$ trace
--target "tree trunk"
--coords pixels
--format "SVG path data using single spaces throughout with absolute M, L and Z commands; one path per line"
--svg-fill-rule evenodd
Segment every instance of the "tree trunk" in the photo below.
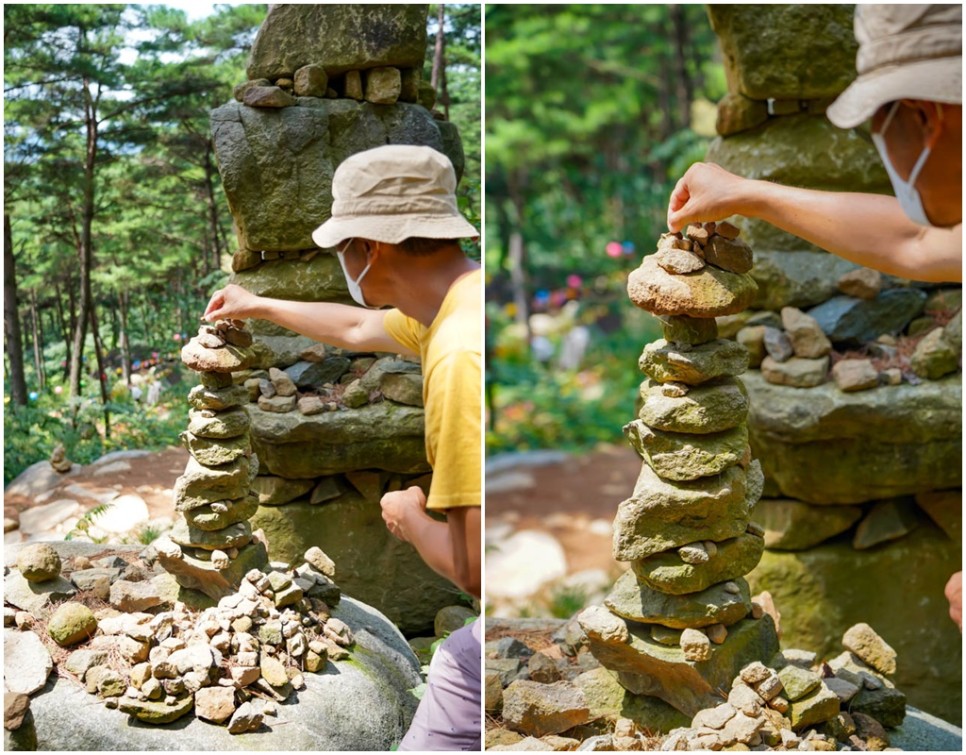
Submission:
M 438 12 L 437 21 L 438 25 L 435 43 L 433 63 L 431 75 L 431 86 L 439 92 L 439 87 L 444 68 L 445 24 L 445 16 L 444 3 L 438 4 Z
M 36 294 L 36 290 L 30 290 L 30 302 L 34 359 L 35 370 L 40 391 L 42 391 L 46 388 L 46 379 L 43 354 L 43 344 L 42 331 Z
M 91 283 L 91 272 L 93 264 L 92 233 L 93 218 L 95 213 L 95 164 L 97 152 L 98 126 L 95 107 L 90 90 L 90 79 L 85 76 L 84 81 L 86 144 L 83 187 L 83 202 L 81 210 L 81 227 L 78 250 L 80 283 L 77 324 L 74 334 L 69 386 L 71 398 L 79 398 L 81 391 L 82 358 L 86 337 L 86 327 L 91 317 L 90 313 L 92 306 Z
M 55 283 L 55 301 L 57 312 L 57 317 L 60 328 L 61 336 L 64 342 L 66 350 L 66 358 L 63 372 L 62 379 L 67 379 L 69 372 L 69 366 L 71 362 L 71 335 L 73 331 L 73 326 L 72 322 L 73 314 L 73 300 L 72 289 L 68 278 L 67 288 L 69 293 L 69 299 L 70 319 L 68 319 L 68 313 L 65 313 L 63 303 L 63 295 L 59 283 Z
M 204 168 L 205 172 L 205 185 L 209 210 L 209 219 L 213 258 L 213 263 L 209 269 L 206 255 L 205 275 L 212 269 L 220 269 L 222 253 L 219 219 L 214 178 L 216 172 L 211 158 L 213 150 L 211 140 L 207 141 Z
M 92 304 L 89 310 L 90 321 L 90 325 L 93 335 L 97 372 L 97 376 L 100 387 L 100 391 L 102 403 L 105 426 L 105 438 L 110 438 L 111 434 L 110 419 L 110 415 L 108 407 L 108 400 L 107 377 L 103 360 L 103 344 L 100 337 L 98 322 L 96 312 L 96 306 Z
M 677 95 L 682 124 L 691 124 L 690 106 L 694 98 L 694 85 L 687 69 L 687 54 L 690 47 L 687 24 L 684 15 L 684 8 L 680 5 L 670 5 L 670 12 L 675 34 L 675 43 L 677 82 Z
M 128 333 L 127 321 L 128 309 L 129 305 L 128 300 L 128 294 L 122 290 L 118 295 L 119 334 L 122 374 L 125 384 L 130 385 L 131 381 L 131 358 Z
M 7 352 L 9 360 L 9 378 L 11 399 L 15 405 L 23 406 L 27 404 L 27 391 L 24 372 L 24 357 L 17 297 L 17 290 L 15 274 L 15 261 L 12 244 L 12 235 L 9 214 L 4 213 L 4 332 Z

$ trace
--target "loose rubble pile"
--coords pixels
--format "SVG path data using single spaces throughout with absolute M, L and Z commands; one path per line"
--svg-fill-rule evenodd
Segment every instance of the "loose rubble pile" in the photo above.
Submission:
M 638 419 L 625 426 L 625 433 L 644 461 L 633 495 L 620 504 L 614 526 L 614 557 L 632 566 L 616 583 L 604 604 L 584 611 L 578 619 L 590 639 L 591 650 L 606 667 L 619 672 L 621 684 L 634 693 L 658 696 L 689 715 L 712 703 L 717 689 L 727 684 L 747 662 L 770 657 L 778 648 L 775 627 L 760 605 L 753 603 L 744 576 L 758 564 L 764 545 L 761 529 L 748 520 L 764 486 L 760 464 L 751 458 L 746 421 L 749 403 L 738 376 L 747 366 L 748 354 L 740 344 L 719 338 L 715 318 L 742 310 L 757 288 L 749 275 L 753 254 L 730 223 L 689 225 L 686 235 L 664 234 L 654 255 L 648 256 L 628 280 L 631 301 L 661 318 L 666 338 L 645 346 L 639 365 L 647 377 L 640 387 L 643 403 Z
M 485 706 L 491 717 L 486 736 L 487 750 L 760 750 L 883 750 L 890 744 L 887 731 L 902 724 L 905 714 L 905 697 L 890 679 L 896 669 L 896 652 L 866 624 L 853 625 L 842 638 L 843 653 L 823 662 L 811 651 L 790 648 L 776 653 L 765 662 L 753 661 L 741 667 L 736 676 L 717 689 L 713 701 L 694 714 L 685 716 L 659 700 L 630 693 L 618 684 L 621 676 L 599 665 L 590 651 L 594 642 L 581 632 L 578 620 L 517 620 L 519 636 L 527 643 L 536 641 L 541 650 L 535 651 L 512 635 L 488 641 L 485 646 Z
M 305 563 L 292 570 L 280 565 L 267 571 L 251 568 L 235 591 L 222 597 L 216 605 L 196 614 L 177 601 L 166 611 L 156 582 L 141 568 L 112 557 L 94 562 L 75 556 L 70 583 L 61 576 L 61 559 L 48 543 L 25 546 L 18 555 L 17 569 L 6 575 L 4 624 L 22 630 L 5 636 L 6 683 L 15 709 L 29 710 L 29 696 L 42 688 L 54 665 L 50 654 L 36 633 L 43 630 L 62 649 L 76 648 L 57 662 L 59 668 L 83 682 L 88 692 L 102 698 L 105 703 L 150 724 L 170 723 L 193 709 L 199 718 L 217 724 L 226 723 L 231 734 L 257 730 L 274 705 L 304 686 L 302 671 L 320 672 L 329 660 L 345 660 L 354 641 L 352 631 L 343 621 L 330 615 L 330 607 L 338 605 L 342 593 L 333 581 L 335 565 L 318 547 L 305 553 Z M 17 578 L 28 581 L 44 601 L 26 602 Z M 25 717 L 11 715 L 4 718 L 8 730 L 15 730 Z M 105 599 L 111 606 L 93 610 L 81 601 L 78 591 L 95 606 Z
M 175 483 L 175 506 L 179 514 L 171 532 L 155 541 L 159 562 L 186 588 L 200 591 L 215 599 L 234 591 L 251 569 L 264 566 L 268 560 L 265 544 L 253 537 L 249 518 L 257 511 L 258 503 L 249 488 L 258 471 L 258 461 L 251 449 L 249 416 L 244 406 L 248 399 L 247 389 L 233 384 L 231 372 L 249 367 L 253 356 L 251 335 L 239 321 L 220 321 L 213 325 L 202 325 L 197 336 L 182 348 L 182 361 L 191 369 L 201 374 L 201 384 L 190 391 L 188 398 L 191 405 L 188 430 L 180 436 L 191 456 L 184 473 Z

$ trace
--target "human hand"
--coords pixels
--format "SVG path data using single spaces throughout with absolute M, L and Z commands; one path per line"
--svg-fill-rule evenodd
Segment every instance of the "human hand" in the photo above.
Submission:
M 401 541 L 409 542 L 408 525 L 412 515 L 425 514 L 426 496 L 418 486 L 412 486 L 406 489 L 387 493 L 381 499 L 382 516 L 391 534 Z
M 950 616 L 962 632 L 962 571 L 952 574 L 945 587 L 945 595 L 950 604 L 949 612 Z
M 230 284 L 215 292 L 209 302 L 202 318 L 210 322 L 226 319 L 233 319 L 240 320 L 254 316 L 259 297 L 235 284 Z
M 667 216 L 667 224 L 670 231 L 675 232 L 682 230 L 690 223 L 716 221 L 734 214 L 744 214 L 744 204 L 742 198 L 742 191 L 750 180 L 734 175 L 714 163 L 694 163 L 677 183 L 670 197 Z

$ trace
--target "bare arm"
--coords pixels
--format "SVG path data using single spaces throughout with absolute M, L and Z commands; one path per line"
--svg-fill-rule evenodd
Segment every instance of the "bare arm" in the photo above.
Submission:
M 388 493 L 381 500 L 383 515 L 390 532 L 400 539 L 412 544 L 429 567 L 454 583 L 469 594 L 479 599 L 481 593 L 481 553 L 480 544 L 481 512 L 479 507 L 462 507 L 447 509 L 447 522 L 440 522 L 430 517 L 425 510 L 425 495 L 419 487 L 411 487 L 405 490 Z
M 668 225 L 671 230 L 680 230 L 689 223 L 717 220 L 736 214 L 763 220 L 855 263 L 901 277 L 925 281 L 943 282 L 962 281 L 962 226 L 949 229 L 918 226 L 907 218 L 894 197 L 870 194 L 826 192 L 797 188 L 736 176 L 714 164 L 698 163 L 691 166 L 675 187 L 669 203 Z
M 257 318 L 267 320 L 318 341 L 351 350 L 384 351 L 414 356 L 419 356 L 393 339 L 386 331 L 384 325 L 385 311 L 326 302 L 303 302 L 275 299 L 254 295 L 237 285 L 231 284 L 213 294 L 203 317 L 208 320 Z

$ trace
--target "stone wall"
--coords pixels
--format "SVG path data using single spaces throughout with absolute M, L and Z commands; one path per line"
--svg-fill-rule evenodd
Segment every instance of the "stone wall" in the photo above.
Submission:
M 941 592 L 946 579 L 961 566 L 961 286 L 918 284 L 858 267 L 760 221 L 734 218 L 756 254 L 752 273 L 760 288 L 752 310 L 734 318 L 718 318 L 721 334 L 735 337 L 751 351 L 751 370 L 743 377 L 750 396 L 750 442 L 766 476 L 765 494 L 752 517 L 765 527 L 766 554 L 749 578 L 754 590 L 770 589 L 782 614 L 783 643 L 830 649 L 852 622 L 868 621 L 898 650 L 896 684 L 908 693 L 910 703 L 956 722 L 960 721 L 960 641 Z M 853 5 L 710 5 L 708 15 L 721 43 L 729 90 L 719 106 L 716 138 L 706 158 L 740 175 L 814 189 L 891 193 L 888 178 L 865 128 L 839 130 L 826 120 L 824 110 L 854 77 Z
M 235 88 L 235 100 L 211 112 L 212 130 L 221 176 L 236 227 L 238 250 L 234 255 L 232 281 L 259 295 L 292 300 L 351 303 L 337 258 L 314 245 L 310 233 L 330 216 L 332 174 L 340 163 L 354 153 L 385 144 L 427 145 L 448 154 L 460 176 L 464 159 L 458 131 L 433 109 L 434 91 L 420 80 L 426 41 L 426 5 L 277 5 L 271 9 L 253 45 L 247 81 Z M 381 519 L 379 500 L 383 492 L 429 481 L 423 438 L 422 378 L 418 364 L 392 355 L 352 353 L 320 345 L 268 322 L 251 321 L 258 361 L 253 370 L 235 373 L 235 381 L 249 387 L 253 446 L 262 465 L 253 485 L 261 506 L 252 523 L 266 532 L 272 559 L 294 560 L 311 545 L 321 546 L 338 564 L 340 583 L 348 594 L 375 606 L 410 633 L 431 627 L 437 609 L 458 600 L 456 588 L 426 567 L 412 548 L 391 538 Z

